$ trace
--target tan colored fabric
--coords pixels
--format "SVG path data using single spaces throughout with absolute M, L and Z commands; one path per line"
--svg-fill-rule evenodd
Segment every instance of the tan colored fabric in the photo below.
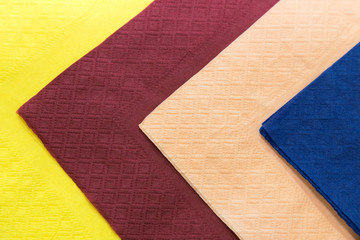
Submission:
M 360 0 L 282 0 L 249 29 L 202 70 L 152 112 L 139 127 L 143 130 L 209 205 L 242 239 L 277 240 L 323 240 L 354 239 L 358 238 L 323 200 L 262 138 L 259 133 L 260 124 L 286 102 L 356 44 L 360 39 Z

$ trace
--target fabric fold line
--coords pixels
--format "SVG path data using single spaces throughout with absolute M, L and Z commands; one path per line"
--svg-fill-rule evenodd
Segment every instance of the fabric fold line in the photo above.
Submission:
M 360 229 L 358 229 L 355 223 L 337 206 L 318 185 L 313 181 L 311 177 L 306 174 L 295 162 L 291 160 L 291 159 L 276 143 L 271 137 L 266 130 L 264 126 L 262 126 L 259 131 L 260 133 L 269 143 L 286 161 L 290 163 L 293 168 L 297 171 L 315 188 L 331 205 L 334 209 L 346 222 L 356 233 L 360 235 Z

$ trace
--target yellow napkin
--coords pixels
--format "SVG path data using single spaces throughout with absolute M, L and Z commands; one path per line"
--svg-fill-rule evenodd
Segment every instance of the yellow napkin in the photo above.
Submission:
M 43 146 L 41 142 L 16 113 L 17 109 L 66 68 L 99 44 L 115 31 L 146 7 L 152 0 L 131 1 L 127 0 L 34 0 L 30 1 L 20 0 L 0 0 L 0 138 L 0 239 L 120 239 Z
M 355 235 L 324 201 L 296 173 L 262 138 L 259 133 L 261 123 L 350 49 L 360 40 L 360 0 L 282 0 L 217 57 L 160 105 L 139 126 L 225 223 L 236 232 L 239 237 L 246 240 L 281 239 L 325 240 L 354 239 Z

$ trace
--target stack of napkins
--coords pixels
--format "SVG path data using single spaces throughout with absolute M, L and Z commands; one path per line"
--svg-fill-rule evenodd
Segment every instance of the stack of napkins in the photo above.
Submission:
M 360 167 L 360 83 L 360 2 L 356 0 L 272 0 L 258 1 L 250 0 L 178 1 L 156 0 L 144 9 L 151 2 L 125 3 L 102 0 L 90 6 L 77 0 L 77 6 L 90 7 L 77 24 L 72 24 L 67 34 L 56 36 L 48 48 L 33 61 L 16 68 L 15 84 L 7 83 L 1 99 L 7 106 L 4 121 L 8 126 L 16 111 L 26 122 L 20 122 L 10 131 L 1 131 L 0 139 L 20 139 L 11 148 L 17 149 L 31 141 L 34 147 L 22 147 L 23 154 L 5 154 L 6 179 L 11 179 L 11 162 L 15 162 L 17 169 L 30 167 L 42 177 L 37 186 L 32 177 L 26 190 L 39 192 L 64 180 L 64 186 L 52 195 L 61 197 L 46 203 L 44 197 L 35 200 L 45 207 L 54 203 L 72 207 L 59 213 L 58 228 L 47 228 L 44 234 L 31 232 L 27 235 L 13 235 L 9 224 L 0 223 L 4 238 L 35 238 L 50 239 L 58 237 L 94 239 L 133 239 L 182 239 L 307 240 L 324 240 L 359 239 L 360 213 L 359 171 Z M 11 182 L 0 186 L 5 190 L 20 188 L 21 198 L 28 198 L 23 184 L 28 182 L 24 176 L 15 184 Z M 42 143 L 65 171 L 58 168 L 49 156 L 41 161 L 29 160 L 43 155 L 31 153 L 42 149 Z M 67 229 L 65 234 L 58 232 L 65 218 L 73 225 L 82 224 L 91 230 L 79 231 L 76 227 Z M 21 95 L 15 85 L 27 83 Z M 9 209 L 8 204 L 0 199 L 0 208 Z M 30 128 L 40 139 L 30 137 Z M 51 79 L 55 79 L 34 96 Z M 80 201 L 85 201 L 89 208 L 83 207 Z M 4 191 L 7 199 L 12 191 Z M 16 132 L 16 127 L 28 132 Z M 86 202 L 81 190 L 90 202 Z M 98 227 L 91 222 L 100 222 Z
M 269 0 L 258 3 L 248 0 L 203 2 L 194 0 L 185 2 L 157 0 L 127 24 L 116 32 L 100 45 L 71 66 L 19 110 L 19 114 L 23 117 L 64 169 L 119 235 L 127 239 L 236 239 L 235 235 L 215 214 L 184 180 L 138 128 L 138 124 L 162 101 L 249 27 L 277 1 Z
M 224 51 L 151 113 L 140 126 L 147 135 L 220 217 L 243 239 L 344 239 L 353 237 L 343 233 L 339 221 L 334 219 L 315 194 L 298 181 L 298 177 L 261 138 L 259 131 L 262 122 L 272 113 L 334 62 L 360 40 L 360 28 L 353 22 L 359 20 L 359 15 L 351 7 L 356 1 L 329 4 L 322 1 L 289 1 L 280 2 Z

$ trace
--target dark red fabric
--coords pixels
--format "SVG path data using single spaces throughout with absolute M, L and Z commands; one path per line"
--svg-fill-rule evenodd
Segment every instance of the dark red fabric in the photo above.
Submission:
M 220 239 L 238 239 L 211 210 L 166 159 L 138 128 L 138 124 L 162 101 L 187 80 L 197 72 L 277 2 L 277 0 L 157 0 L 136 17 L 92 51 L 71 66 L 28 102 L 17 111 L 40 138 L 48 150 L 120 236 L 124 239 L 188 239 Z

